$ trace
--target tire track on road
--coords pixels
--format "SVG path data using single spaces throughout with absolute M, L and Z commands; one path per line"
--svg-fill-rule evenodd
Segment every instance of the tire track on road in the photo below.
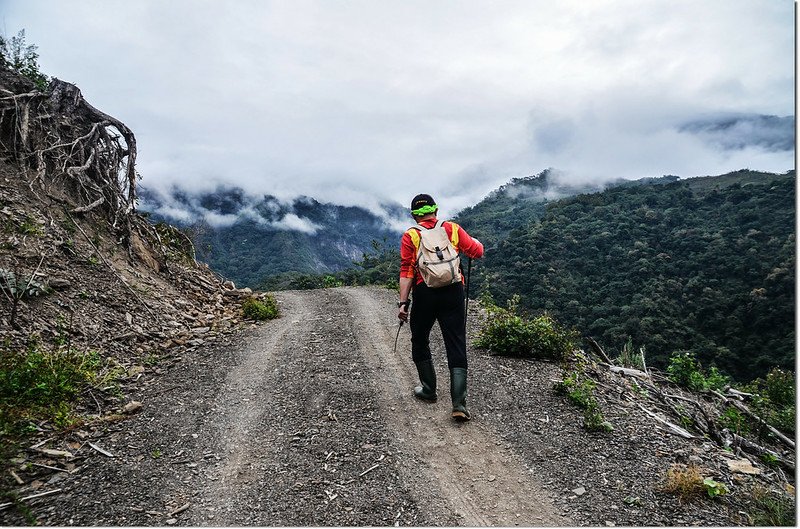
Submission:
M 267 435 L 265 416 L 271 409 L 263 404 L 265 389 L 271 387 L 275 378 L 275 367 L 288 335 L 297 330 L 290 316 L 269 321 L 258 329 L 258 333 L 239 354 L 241 362 L 230 371 L 213 405 L 221 422 L 213 424 L 218 434 L 206 452 L 221 457 L 222 462 L 200 502 L 203 508 L 202 516 L 212 512 L 214 517 L 209 521 L 203 516 L 194 517 L 192 524 L 233 525 L 247 521 L 242 515 L 240 507 L 243 502 L 239 498 L 255 487 L 263 476 L 263 467 L 271 452 L 258 443 Z M 281 310 L 289 314 L 303 312 L 303 300 L 292 294 L 280 295 Z M 221 449 L 227 452 L 219 456 L 216 452 Z
M 454 517 L 441 516 L 438 510 L 418 507 L 412 483 L 399 479 L 399 470 L 409 459 L 390 435 L 371 385 L 367 368 L 357 353 L 356 337 L 352 328 L 354 315 L 343 311 L 347 300 L 339 289 L 307 291 L 287 291 L 275 293 L 281 305 L 281 317 L 265 324 L 256 339 L 241 351 L 238 365 L 229 373 L 214 405 L 220 421 L 204 452 L 215 450 L 225 455 L 201 495 L 189 524 L 284 526 L 360 525 L 365 526 L 453 524 Z M 214 519 L 206 519 L 211 511 Z
M 408 335 L 399 341 L 397 354 L 392 353 L 397 325 L 393 304 L 394 298 L 383 288 L 342 288 L 348 302 L 348 312 L 354 314 L 353 327 L 361 357 L 371 367 L 380 405 L 396 438 L 402 440 L 406 450 L 416 453 L 430 465 L 428 469 L 418 469 L 432 485 L 440 489 L 452 512 L 458 513 L 466 526 L 555 526 L 572 525 L 571 521 L 558 513 L 550 497 L 536 481 L 514 452 L 500 449 L 501 441 L 487 426 L 475 420 L 461 425 L 450 420 L 449 374 L 439 369 L 439 402 L 431 404 L 418 401 L 412 395 L 412 388 L 417 382 L 416 370 L 410 358 Z M 436 325 L 430 337 L 435 361 L 445 353 Z

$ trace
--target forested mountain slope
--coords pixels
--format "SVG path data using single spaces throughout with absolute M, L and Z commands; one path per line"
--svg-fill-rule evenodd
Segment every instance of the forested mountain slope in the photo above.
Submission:
M 150 213 L 153 221 L 163 221 L 179 226 L 187 232 L 193 240 L 199 259 L 207 263 L 215 270 L 240 286 L 256 287 L 266 278 L 287 272 L 325 274 L 348 268 L 366 252 L 372 251 L 372 240 L 395 239 L 399 236 L 382 217 L 364 208 L 321 203 L 307 196 L 286 202 L 269 195 L 258 197 L 249 196 L 240 189 L 220 187 L 215 192 L 192 194 L 175 190 L 168 197 L 145 191 L 141 208 Z M 385 205 L 384 214 L 391 216 L 400 216 L 397 205 Z
M 780 175 L 740 171 L 726 175 L 683 180 L 664 184 L 614 187 L 601 193 L 580 195 L 548 204 L 540 221 L 530 221 L 541 212 L 542 204 L 531 204 L 513 211 L 503 222 L 512 223 L 518 210 L 517 226 L 503 239 L 504 225 L 493 231 L 490 223 L 472 226 L 463 221 L 469 230 L 483 230 L 487 246 L 493 247 L 474 274 L 475 291 L 486 288 L 500 303 L 516 293 L 521 294 L 521 305 L 532 312 L 549 311 L 562 322 L 598 339 L 608 348 L 619 350 L 630 336 L 636 346 L 646 346 L 649 361 L 663 367 L 672 351 L 691 350 L 706 364 L 714 364 L 741 380 L 765 374 L 770 366 L 794 367 L 794 324 L 795 172 Z

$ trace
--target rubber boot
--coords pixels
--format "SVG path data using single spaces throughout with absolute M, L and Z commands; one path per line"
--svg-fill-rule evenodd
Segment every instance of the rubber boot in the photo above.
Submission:
M 437 398 L 436 391 L 436 374 L 432 360 L 425 360 L 427 361 L 417 362 L 416 365 L 421 385 L 414 388 L 414 395 L 419 399 L 431 402 L 436 402 Z
M 467 387 L 467 368 L 454 368 L 450 370 L 451 380 L 451 395 L 453 407 L 452 412 L 452 418 L 459 422 L 468 421 L 472 418 L 466 407 Z

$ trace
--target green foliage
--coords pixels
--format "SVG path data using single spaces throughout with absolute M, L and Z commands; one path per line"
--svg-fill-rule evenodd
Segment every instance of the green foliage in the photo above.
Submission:
M 728 488 L 724 483 L 718 482 L 710 478 L 706 478 L 703 480 L 703 484 L 709 497 L 714 498 L 719 496 L 724 495 L 730 492 Z
M 719 418 L 719 425 L 741 435 L 743 435 L 750 432 L 750 421 L 737 409 L 733 407 L 727 407 L 722 413 Z
M 31 218 L 27 217 L 17 226 L 18 232 L 24 235 L 30 235 L 36 237 L 40 237 L 44 235 L 44 231 L 41 225 Z
M 780 430 L 791 434 L 795 434 L 796 406 L 796 400 L 795 373 L 778 368 L 774 368 L 763 378 L 756 379 L 744 387 L 745 391 L 755 394 L 755 396 L 751 405 L 753 411 L 770 425 Z
M 776 469 L 779 465 L 778 458 L 774 455 L 770 453 L 766 452 L 761 455 L 761 461 L 768 466 Z
M 644 367 L 644 346 L 641 352 L 636 352 L 633 344 L 633 340 L 629 337 L 622 349 L 621 353 L 617 358 L 617 365 L 642 370 Z
M 682 405 L 677 405 L 676 410 L 678 413 L 680 423 L 682 427 L 688 430 L 694 426 L 694 421 L 690 415 L 686 411 L 685 407 Z
M 780 493 L 774 493 L 760 486 L 754 489 L 752 499 L 753 510 L 747 515 L 750 519 L 750 525 L 760 527 L 795 526 L 796 520 L 796 504 L 793 498 Z
M 273 295 L 267 294 L 262 300 L 252 297 L 245 300 L 242 305 L 243 314 L 245 318 L 256 320 L 268 320 L 278 317 L 278 310 L 277 303 Z
M 700 363 L 693 352 L 682 351 L 684 352 L 674 352 L 671 357 L 667 370 L 670 379 L 677 384 L 693 391 L 720 390 L 726 385 L 730 384 L 730 378 L 719 372 L 716 367 L 711 367 L 706 375 Z
M 584 427 L 590 431 L 612 431 L 613 427 L 604 417 L 599 404 L 594 394 L 596 383 L 585 374 L 585 360 L 580 358 L 573 370 L 565 370 L 562 380 L 556 383 L 554 388 L 557 392 L 566 396 L 576 406 L 584 411 Z
M 647 345 L 647 365 L 664 369 L 676 344 L 695 353 L 698 360 L 742 381 L 765 375 L 773 367 L 794 367 L 795 193 L 794 172 L 775 174 L 739 171 L 730 175 L 611 188 L 601 193 L 586 194 L 547 203 L 505 194 L 499 211 L 491 198 L 464 213 L 464 220 L 481 224 L 469 230 L 485 241 L 496 241 L 473 269 L 475 294 L 488 289 L 500 305 L 516 293 L 521 294 L 523 307 L 532 312 L 547 311 L 563 323 L 608 344 L 634 343 Z
M 508 302 L 507 309 L 491 305 L 487 306 L 488 318 L 476 341 L 476 345 L 500 355 L 517 356 L 542 359 L 564 360 L 572 351 L 578 335 L 573 331 L 565 329 L 546 313 L 531 319 L 517 314 L 519 296 L 514 296 Z
M 343 286 L 343 282 L 339 280 L 335 277 L 331 275 L 327 275 L 323 277 L 322 283 L 324 288 L 333 288 Z
M 13 70 L 34 82 L 34 83 L 39 90 L 45 90 L 49 81 L 48 77 L 41 72 L 39 68 L 38 61 L 39 56 L 36 45 L 30 45 L 26 44 L 25 30 L 21 29 L 17 35 L 8 39 L 4 37 L 0 36 L 0 54 L 4 62 Z
M 88 387 L 107 385 L 121 375 L 123 370 L 112 362 L 103 359 L 97 351 L 79 352 L 73 349 L 60 347 L 52 351 L 34 343 L 24 351 L 19 352 L 4 348 L 0 354 L 0 428 L 6 432 L 18 430 L 28 421 L 38 419 L 49 419 L 61 428 L 72 422 L 72 404 L 77 396 Z

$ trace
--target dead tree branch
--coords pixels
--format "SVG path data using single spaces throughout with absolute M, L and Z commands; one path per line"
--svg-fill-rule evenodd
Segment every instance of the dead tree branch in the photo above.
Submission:
M 603 350 L 597 342 L 592 338 L 587 336 L 586 339 L 590 346 L 593 351 L 597 354 L 607 363 L 612 366 L 614 365 L 614 362 L 610 360 L 610 359 Z

